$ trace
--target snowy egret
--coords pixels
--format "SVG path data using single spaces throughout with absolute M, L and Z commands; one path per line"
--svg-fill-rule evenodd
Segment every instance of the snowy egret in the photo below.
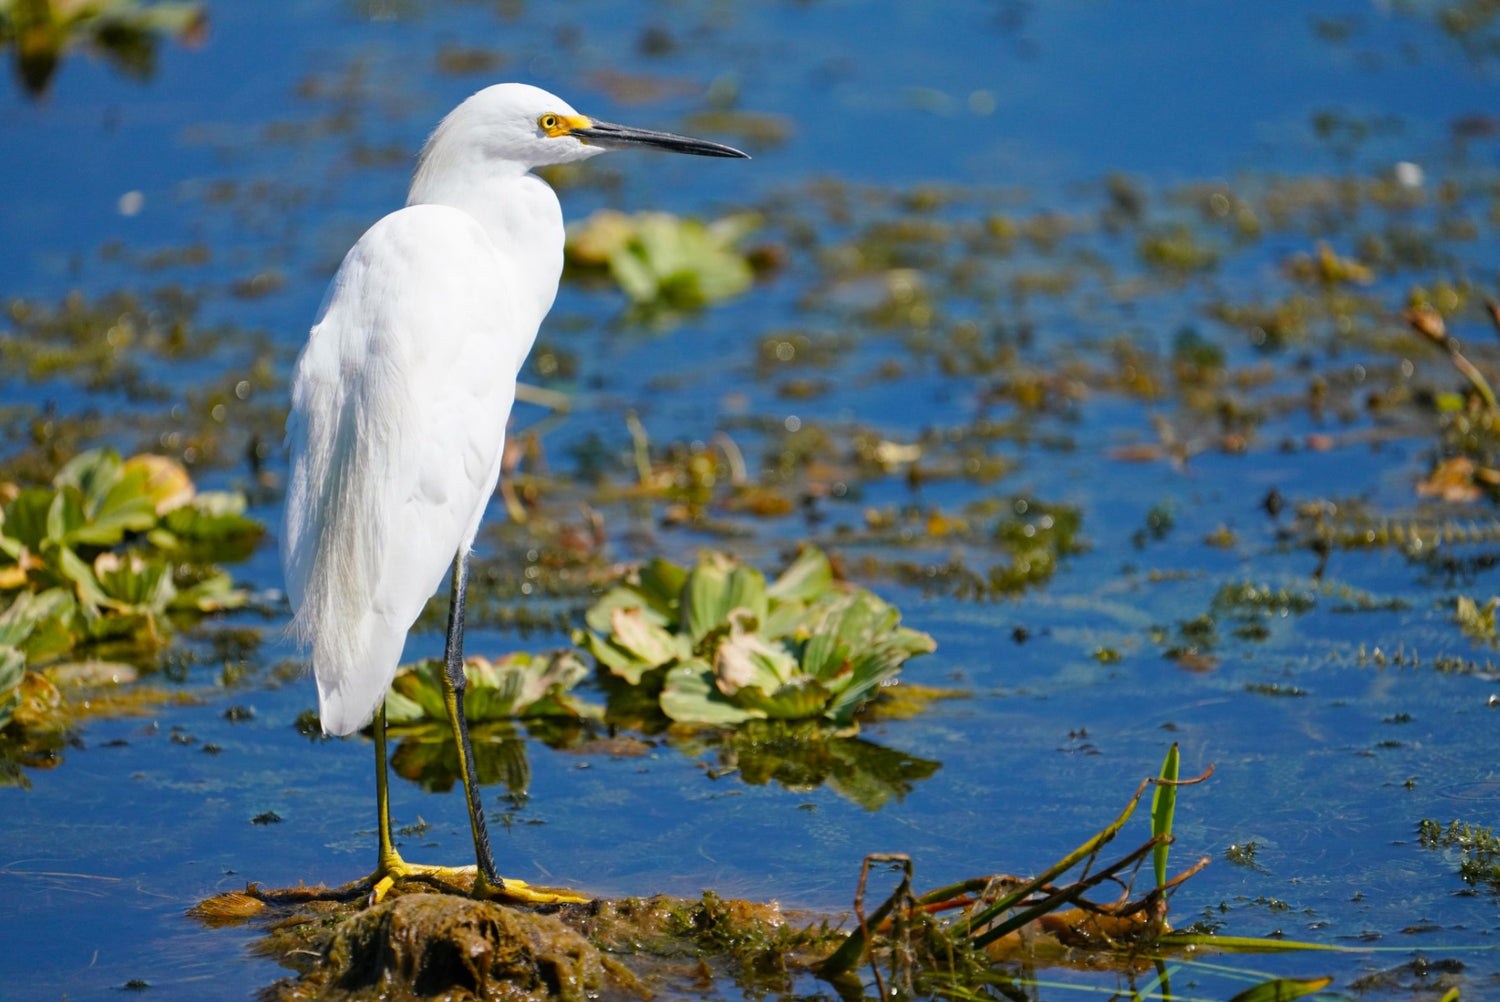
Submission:
M 490 850 L 464 711 L 463 645 L 467 557 L 500 473 L 504 438 L 520 368 L 556 295 L 563 261 L 564 229 L 558 198 L 531 168 L 584 160 L 605 151 L 636 147 L 713 157 L 747 157 L 731 147 L 669 133 L 625 127 L 584 116 L 545 90 L 513 83 L 490 86 L 466 99 L 442 120 L 420 152 L 406 206 L 377 221 L 351 248 L 333 280 L 295 368 L 287 435 L 291 469 L 282 536 L 282 560 L 295 637 L 311 654 L 324 732 L 344 736 L 375 720 L 379 846 L 377 868 L 368 880 L 373 898 L 383 895 L 395 879 L 469 872 L 406 863 L 391 845 L 383 706 L 410 627 L 448 573 L 451 589 L 443 675 L 446 709 L 459 753 L 476 855 L 474 893 L 546 901 L 546 895 L 498 875 Z

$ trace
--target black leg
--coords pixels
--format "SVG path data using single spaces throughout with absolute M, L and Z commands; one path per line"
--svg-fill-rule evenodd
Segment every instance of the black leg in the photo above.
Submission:
M 480 797 L 472 747 L 463 702 L 466 683 L 463 666 L 463 647 L 467 578 L 467 554 L 460 554 L 454 562 L 445 656 L 444 695 L 450 723 L 457 746 L 473 836 L 478 873 L 476 893 L 504 891 L 504 885 L 494 863 Z

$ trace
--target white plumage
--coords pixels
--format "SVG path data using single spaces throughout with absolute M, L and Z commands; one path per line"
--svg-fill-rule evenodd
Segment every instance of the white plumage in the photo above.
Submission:
M 449 207 L 420 204 L 383 218 L 349 251 L 298 365 L 288 431 L 294 464 L 285 527 L 286 578 L 298 638 L 312 649 L 323 728 L 330 734 L 347 734 L 367 724 L 392 681 L 409 627 L 444 579 L 456 553 L 469 548 L 498 477 L 505 425 L 513 402 L 516 372 L 535 335 L 536 323 L 517 325 L 516 290 L 508 287 L 502 256 L 474 219 Z M 420 300 L 390 294 L 401 287 L 422 289 Z M 445 248 L 442 255 L 421 252 L 428 245 Z
M 295 370 L 287 438 L 292 465 L 283 536 L 283 562 L 296 639 L 311 650 L 323 728 L 329 734 L 346 735 L 368 723 L 391 683 L 410 627 L 458 554 L 467 553 L 496 484 L 517 375 L 555 294 L 562 266 L 563 231 L 560 207 L 551 188 L 526 171 L 535 164 L 587 158 L 603 149 L 534 137 L 542 114 L 577 115 L 568 105 L 536 88 L 508 83 L 479 92 L 446 117 L 423 149 L 407 206 L 381 219 L 352 247 L 334 279 Z
M 439 124 L 420 154 L 406 206 L 373 224 L 343 259 L 295 368 L 287 433 L 291 464 L 282 538 L 282 566 L 293 611 L 292 634 L 311 653 L 323 731 L 341 736 L 359 729 L 376 716 L 398 666 L 407 632 L 448 571 L 455 569 L 443 685 L 466 788 L 478 862 L 477 894 L 505 891 L 490 854 L 463 708 L 462 638 L 465 561 L 498 479 L 518 372 L 557 293 L 565 233 L 558 198 L 530 168 L 588 158 L 609 149 L 637 146 L 726 158 L 745 155 L 718 144 L 592 120 L 545 91 L 517 83 L 488 87 L 463 102 Z M 373 892 L 418 868 L 403 862 L 393 847 L 384 788 L 384 737 L 377 731 L 381 854 Z

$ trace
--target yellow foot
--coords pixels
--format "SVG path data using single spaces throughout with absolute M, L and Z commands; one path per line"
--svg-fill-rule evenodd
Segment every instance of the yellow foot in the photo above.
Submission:
M 592 900 L 589 896 L 564 888 L 537 887 L 515 878 L 503 878 L 503 887 L 496 888 L 476 872 L 473 892 L 475 897 L 525 904 L 585 903 Z
M 397 882 L 414 879 L 450 891 L 473 893 L 473 897 L 526 904 L 582 903 L 592 899 L 568 889 L 534 887 L 520 880 L 505 878 L 499 888 L 480 875 L 476 865 L 451 867 L 409 863 L 397 857 L 382 864 L 376 872 L 357 884 L 368 889 L 368 900 L 371 905 L 379 903 Z

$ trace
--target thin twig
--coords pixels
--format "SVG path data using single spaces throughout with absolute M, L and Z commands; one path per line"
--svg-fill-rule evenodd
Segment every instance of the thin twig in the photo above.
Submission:
M 911 881 L 913 866 L 910 857 L 904 854 L 871 854 L 864 858 L 854 902 L 854 909 L 860 925 L 862 943 L 870 943 L 870 923 L 863 910 L 864 895 L 871 863 L 896 863 L 902 866 L 902 879 L 891 895 L 876 913 L 888 912 L 897 904 L 911 898 Z M 872 951 L 871 958 L 871 968 L 876 980 L 880 998 L 886 998 L 885 983 Z M 895 975 L 895 955 L 893 950 L 893 978 Z
M 643 488 L 648 488 L 652 479 L 649 452 L 649 437 L 637 414 L 633 410 L 626 413 L 625 419 L 632 441 L 634 460 L 640 484 Z
M 1403 312 L 1402 316 L 1414 331 L 1448 351 L 1452 363 L 1469 381 L 1481 398 L 1492 417 L 1500 417 L 1500 405 L 1486 377 L 1462 353 L 1456 340 L 1447 331 L 1444 319 L 1437 310 L 1426 306 L 1416 306 Z M 1497 317 L 1493 302 L 1490 306 L 1492 319 Z M 1500 325 L 1500 318 L 1495 322 Z

